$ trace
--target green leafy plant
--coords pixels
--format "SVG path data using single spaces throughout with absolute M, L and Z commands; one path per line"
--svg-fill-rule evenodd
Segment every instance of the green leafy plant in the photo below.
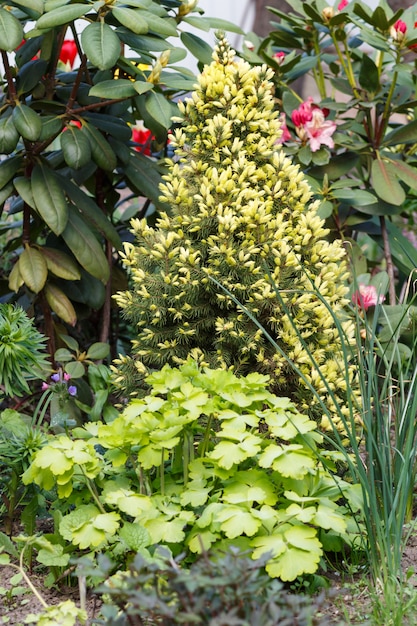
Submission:
M 188 568 L 183 568 L 180 559 L 173 560 L 169 552 L 159 549 L 151 561 L 138 554 L 127 571 L 111 576 L 96 590 L 107 599 L 101 610 L 108 626 L 115 626 L 120 623 L 121 616 L 133 624 L 154 623 L 170 626 L 180 623 L 185 626 L 200 625 L 214 626 L 220 624 L 247 626 L 280 626 L 296 624 L 303 626 L 324 626 L 331 622 L 319 613 L 325 607 L 325 597 L 323 593 L 314 598 L 289 593 L 279 581 L 270 579 L 264 572 L 265 558 L 253 560 L 247 555 L 231 548 L 224 554 L 215 556 L 205 553 Z M 108 573 L 109 565 L 102 559 L 95 571 L 80 564 L 79 571 L 83 572 L 89 569 L 92 575 L 103 577 Z
M 20 396 L 24 393 L 29 391 L 28 379 L 41 378 L 48 366 L 45 347 L 46 339 L 35 327 L 33 322 L 27 315 L 21 307 L 3 303 L 0 306 L 0 393 L 10 396 Z
M 317 204 L 309 203 L 311 194 L 305 177 L 280 149 L 280 122 L 274 108 L 272 72 L 265 67 L 251 67 L 245 62 L 235 60 L 235 54 L 225 39 L 220 39 L 212 62 L 200 76 L 198 89 L 181 107 L 183 127 L 174 133 L 177 159 L 168 163 L 169 171 L 162 186 L 163 200 L 171 206 L 172 217 L 163 213 L 155 229 L 138 220 L 133 222 L 136 242 L 126 246 L 125 264 L 131 271 L 133 288 L 115 296 L 127 320 L 137 325 L 138 333 L 132 344 L 132 355 L 117 360 L 118 383 L 126 393 L 137 393 L 146 370 L 185 361 L 189 354 L 212 367 L 232 367 L 239 374 L 257 371 L 270 374 L 271 389 L 294 400 L 301 411 L 309 411 L 325 428 L 329 428 L 322 411 L 294 370 L 266 340 L 259 329 L 211 279 L 222 284 L 249 309 L 311 381 L 327 396 L 327 391 L 309 365 L 308 354 L 296 334 L 269 281 L 268 271 L 282 292 L 283 297 L 334 391 L 343 399 L 348 389 L 340 383 L 339 369 L 340 343 L 332 315 L 310 288 L 311 281 L 341 319 L 347 336 L 353 337 L 352 325 L 346 317 L 347 271 L 344 249 L 339 241 L 326 241 L 327 231 L 317 213 Z M 353 369 L 348 393 L 354 392 Z
M 192 89 L 194 74 L 179 64 L 186 55 L 187 47 L 203 63 L 209 57 L 208 46 L 198 36 L 186 32 L 187 22 L 208 31 L 212 22 L 201 15 L 194 2 L 175 0 L 119 0 L 95 3 L 89 0 L 54 2 L 13 0 L 0 3 L 0 49 L 4 67 L 3 86 L 0 102 L 1 153 L 0 182 L 0 211 L 12 215 L 6 244 L 8 264 L 2 276 L 2 292 L 12 294 L 33 306 L 42 318 L 50 355 L 54 354 L 56 325 L 65 323 L 67 334 L 80 318 L 98 341 L 108 341 L 110 332 L 112 280 L 121 279 L 116 266 L 117 252 L 121 247 L 120 205 L 133 197 L 141 196 L 140 214 L 144 216 L 151 204 L 155 210 L 163 206 L 159 199 L 160 166 L 155 158 L 141 153 L 142 147 L 132 140 L 132 127 L 143 120 L 161 150 L 166 143 L 172 117 L 178 110 L 173 98 Z M 93 311 L 100 311 L 100 323 L 86 323 Z M 180 47 L 169 40 L 181 36 Z M 19 225 L 14 218 L 18 213 L 21 218 Z M 3 231 L 7 230 L 7 219 L 3 224 Z
M 106 552 L 124 561 L 130 553 L 147 552 L 155 545 L 163 542 L 177 553 L 185 548 L 189 558 L 205 549 L 222 549 L 233 544 L 251 551 L 253 558 L 269 553 L 266 569 L 271 576 L 291 581 L 304 573 L 315 573 L 327 544 L 332 551 L 357 540 L 361 505 L 357 490 L 335 474 L 335 457 L 324 448 L 316 423 L 300 413 L 289 399 L 277 397 L 267 390 L 268 377 L 255 373 L 239 378 L 230 371 L 201 369 L 191 359 L 178 369 L 167 366 L 147 378 L 151 393 L 144 398 L 131 401 L 120 416 L 109 424 L 91 423 L 72 431 L 72 437 L 59 435 L 37 452 L 23 478 L 25 485 L 33 482 L 46 491 L 56 487 L 59 500 L 56 504 L 55 517 L 60 536 L 77 551 Z
M 286 124 L 283 148 L 306 172 L 316 198 L 320 200 L 319 213 L 336 236 L 348 239 L 357 265 L 362 264 L 357 274 L 366 273 L 367 255 L 371 270 L 376 260 L 356 243 L 376 241 L 383 255 L 389 277 L 389 305 L 396 305 L 396 279 L 399 285 L 397 296 L 416 265 L 416 250 L 403 233 L 403 217 L 412 223 L 416 202 L 417 179 L 415 149 L 417 138 L 416 103 L 416 41 L 414 7 L 393 11 L 387 2 L 383 1 L 373 8 L 362 2 L 342 1 L 331 5 L 321 0 L 310 2 L 296 0 L 288 12 L 273 8 L 272 33 L 263 41 L 251 36 L 250 49 L 246 48 L 245 57 L 255 64 L 265 60 L 273 67 L 278 107 Z M 304 77 L 310 95 L 306 99 L 300 92 L 296 79 Z

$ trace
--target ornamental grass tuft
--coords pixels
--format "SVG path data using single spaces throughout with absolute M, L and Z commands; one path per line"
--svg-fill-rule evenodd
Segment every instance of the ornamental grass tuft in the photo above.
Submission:
M 329 241 L 305 176 L 282 151 L 280 121 L 274 107 L 272 72 L 265 66 L 252 67 L 235 56 L 227 41 L 220 34 L 211 65 L 205 67 L 190 98 L 179 104 L 182 126 L 173 133 L 174 159 L 168 161 L 168 171 L 161 186 L 162 200 L 170 206 L 170 213 L 162 213 L 154 229 L 143 220 L 132 220 L 132 226 L 136 241 L 125 245 L 124 263 L 131 271 L 132 288 L 115 296 L 126 318 L 137 326 L 137 335 L 132 345 L 132 356 L 122 357 L 116 361 L 118 383 L 126 394 L 139 393 L 146 373 L 167 364 L 182 364 L 191 354 L 202 366 L 230 368 L 240 375 L 255 371 L 271 375 L 271 391 L 293 400 L 327 429 L 331 426 L 321 405 L 314 399 L 307 383 L 313 385 L 339 421 L 328 389 L 333 390 L 341 407 L 353 382 L 353 370 L 348 381 L 344 375 L 340 339 L 333 316 L 339 318 L 348 343 L 353 339 L 354 331 L 346 313 L 348 275 L 345 251 L 340 241 Z M 287 357 L 282 356 L 266 338 L 260 326 L 273 337 Z M 294 369 L 294 364 L 303 374 L 302 379 Z M 245 313 L 236 301 L 242 304 L 250 314 Z

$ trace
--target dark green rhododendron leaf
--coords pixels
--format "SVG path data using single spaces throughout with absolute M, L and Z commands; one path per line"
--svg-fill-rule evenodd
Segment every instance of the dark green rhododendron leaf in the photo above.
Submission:
M 88 163 L 91 158 L 91 145 L 85 134 L 75 126 L 69 125 L 66 129 L 60 136 L 61 146 L 66 163 L 72 168 L 79 169 Z
M 32 173 L 31 182 L 33 196 L 37 210 L 49 227 L 56 235 L 60 235 L 66 227 L 68 218 L 68 205 L 64 194 L 55 174 L 46 165 L 35 165 Z
M 42 130 L 42 124 L 41 117 L 32 109 L 28 105 L 17 103 L 13 110 L 12 117 L 14 125 L 23 138 L 33 142 L 38 140 Z
M 181 40 L 184 45 L 201 63 L 206 64 L 210 64 L 212 60 L 212 48 L 203 40 L 199 37 L 191 33 L 187 33 L 183 32 L 181 35 Z
M 44 13 L 38 20 L 36 24 L 37 29 L 48 29 L 63 25 L 81 17 L 87 13 L 90 7 L 89 4 L 74 3 L 66 6 L 61 6 Z
M 119 79 L 117 80 L 110 80 L 99 82 L 90 89 L 89 94 L 91 96 L 100 97 L 108 99 L 128 98 L 136 95 L 136 91 L 133 82 L 127 79 Z M 154 86 L 149 83 L 146 83 L 150 89 Z
M 114 170 L 117 164 L 117 159 L 115 154 L 105 137 L 91 124 L 84 123 L 81 130 L 87 137 L 90 143 L 92 157 L 95 163 L 101 168 L 107 171 L 111 171 Z
M 8 52 L 14 51 L 20 44 L 24 36 L 23 28 L 20 22 L 10 11 L 0 8 L 0 48 Z
M 9 154 L 15 150 L 20 135 L 16 128 L 10 115 L 0 118 L 0 154 Z
M 42 0 L 13 0 L 13 4 L 19 6 L 22 10 L 24 12 L 32 19 L 37 20 L 44 11 L 44 6 Z
M 14 178 L 13 183 L 16 190 L 26 204 L 30 206 L 31 208 L 36 209 L 36 204 L 33 197 L 31 182 L 27 177 L 23 176 L 19 176 Z
M 147 21 L 142 15 L 142 11 L 140 11 L 123 7 L 117 7 L 115 6 L 112 10 L 112 14 L 122 25 L 126 27 L 130 30 L 137 34 L 145 34 L 149 31 L 149 26 Z
M 81 38 L 82 47 L 90 62 L 101 70 L 110 69 L 115 65 L 121 53 L 121 43 L 118 37 L 111 27 L 102 21 L 89 24 L 82 33 Z
M 141 11 L 141 15 L 146 21 L 150 30 L 156 33 L 160 36 L 166 37 L 173 36 L 173 37 L 178 36 L 177 27 L 176 23 L 174 19 L 170 18 L 165 19 L 145 10 Z
M 362 60 L 359 75 L 359 82 L 362 88 L 368 92 L 375 93 L 379 90 L 380 86 L 379 77 L 379 72 L 377 67 L 372 59 L 365 53 L 362 58 Z
M 174 114 L 174 112 L 171 104 L 162 93 L 151 92 L 146 95 L 145 100 L 145 106 L 147 111 L 150 116 L 167 129 L 171 127 L 172 123 L 171 119 Z
M 20 95 L 32 91 L 38 84 L 46 71 L 47 65 L 47 61 L 39 59 L 34 59 L 24 64 L 20 69 L 17 75 L 16 84 L 17 94 Z
M 82 267 L 93 276 L 106 283 L 110 275 L 107 260 L 99 242 L 82 217 L 73 210 L 69 214 L 67 226 L 62 234 L 64 240 Z
M 405 197 L 405 192 L 398 179 L 396 171 L 396 166 L 392 163 L 378 159 L 373 161 L 372 166 L 372 182 L 374 190 L 381 199 L 387 202 L 398 206 L 404 203 Z
M 23 162 L 22 157 L 18 156 L 10 157 L 4 161 L 0 162 L 0 190 L 3 189 L 19 169 Z

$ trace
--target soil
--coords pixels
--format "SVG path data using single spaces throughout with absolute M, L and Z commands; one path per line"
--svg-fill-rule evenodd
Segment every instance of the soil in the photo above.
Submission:
M 368 623 L 367 615 L 370 607 L 369 596 L 365 575 L 354 574 L 348 581 L 348 577 L 343 578 L 335 571 L 328 576 L 331 583 L 327 607 L 322 611 L 334 625 L 341 626 L 345 624 L 352 626 L 363 626 Z M 31 613 L 36 613 L 42 611 L 42 605 L 28 588 L 21 581 L 17 586 L 21 588 L 19 595 L 13 595 L 13 586 L 10 581 L 17 571 L 9 566 L 0 566 L 0 626 L 24 626 L 24 620 Z M 32 582 L 49 606 L 67 600 L 73 600 L 79 607 L 79 588 L 62 586 L 58 589 L 54 588 L 48 589 L 44 587 L 43 578 L 40 574 L 33 573 L 30 577 Z M 417 535 L 413 535 L 410 539 L 403 557 L 403 568 L 407 575 L 411 584 L 417 589 Z M 86 606 L 89 619 L 88 624 L 95 618 L 100 618 L 100 602 L 97 596 L 91 593 L 87 597 Z

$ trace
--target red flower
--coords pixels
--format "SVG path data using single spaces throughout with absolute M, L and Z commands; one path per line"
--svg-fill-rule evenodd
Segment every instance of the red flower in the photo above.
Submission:
M 145 128 L 136 127 L 132 129 L 132 138 L 134 142 L 139 145 L 135 149 L 143 154 L 150 156 L 151 154 L 151 144 L 153 137 L 151 131 Z
M 348 4 L 348 0 L 341 0 L 337 6 L 337 10 L 339 11 L 342 11 Z
M 74 40 L 67 39 L 63 42 L 60 53 L 59 60 L 65 64 L 65 66 L 68 62 L 72 70 L 74 63 L 76 57 L 78 53 L 76 44 Z

